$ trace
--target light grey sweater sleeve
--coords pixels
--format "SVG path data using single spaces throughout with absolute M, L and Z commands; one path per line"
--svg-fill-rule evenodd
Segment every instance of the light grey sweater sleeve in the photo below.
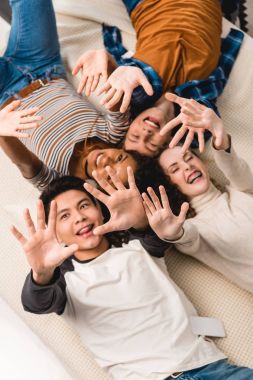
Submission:
M 234 149 L 232 143 L 231 145 L 230 152 L 225 151 L 221 150 L 217 150 L 213 147 L 213 152 L 215 161 L 220 170 L 221 170 L 228 180 L 231 187 L 242 192 L 248 193 L 252 195 L 253 193 L 253 174 L 250 168 L 246 162 L 241 158 L 237 154 Z
M 172 241 L 164 239 L 166 241 L 174 244 L 177 249 L 181 252 L 188 254 L 193 254 L 199 250 L 200 244 L 200 235 L 196 227 L 191 221 L 190 219 L 189 219 L 184 222 L 183 228 L 184 230 L 183 236 L 180 239 Z

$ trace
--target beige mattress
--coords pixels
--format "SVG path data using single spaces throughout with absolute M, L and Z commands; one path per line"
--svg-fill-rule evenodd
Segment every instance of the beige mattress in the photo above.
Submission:
M 42 316 L 36 316 L 23 312 L 20 301 L 20 293 L 25 276 L 29 269 L 27 265 L 21 249 L 11 236 L 9 230 L 10 225 L 14 223 L 23 230 L 22 211 L 24 207 L 30 207 L 33 211 L 38 192 L 23 180 L 17 170 L 0 151 L 1 180 L 0 193 L 0 236 L 1 240 L 0 253 L 0 295 L 16 312 L 56 354 L 72 374 L 73 379 L 94 380 L 108 379 L 107 375 L 98 367 L 89 353 L 80 343 L 79 338 L 61 318 L 54 315 Z M 215 272 L 191 258 L 176 252 L 167 259 L 169 273 L 174 280 L 185 292 L 194 304 L 201 315 L 217 317 L 223 320 L 227 334 L 226 338 L 216 340 L 217 345 L 226 353 L 231 360 L 237 364 L 253 367 L 253 295 L 240 289 Z M 91 48 L 102 47 L 101 22 L 105 21 L 113 25 L 118 25 L 123 32 L 123 40 L 129 49 L 134 49 L 135 37 L 126 12 L 120 0 L 93 1 L 83 0 L 75 3 L 75 8 L 71 0 L 54 0 L 55 4 L 62 50 L 66 65 L 70 71 L 81 52 Z M 246 36 L 241 51 L 223 95 L 219 99 L 218 104 L 228 132 L 232 135 L 236 149 L 245 160 L 253 167 L 253 39 Z M 218 181 L 223 182 L 222 176 L 215 167 L 208 148 L 205 155 L 213 175 Z M 1 39 L 0 50 L 3 49 L 8 33 L 8 27 L 0 20 L 1 33 L 5 38 Z M 228 22 L 224 21 L 223 29 L 225 34 L 231 26 Z M 36 380 L 36 376 L 30 378 Z

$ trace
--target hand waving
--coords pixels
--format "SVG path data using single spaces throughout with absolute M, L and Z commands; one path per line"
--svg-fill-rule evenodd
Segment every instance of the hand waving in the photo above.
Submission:
M 89 96 L 95 91 L 97 87 L 101 77 L 106 81 L 108 77 L 108 65 L 110 60 L 110 56 L 104 48 L 99 50 L 93 50 L 85 52 L 78 60 L 75 66 L 72 71 L 72 75 L 77 75 L 80 70 L 82 71 L 82 78 L 79 84 L 77 92 L 82 93 L 85 87 L 85 95 Z
M 15 100 L 1 110 L 0 111 L 0 136 L 9 136 L 16 137 L 20 138 L 29 137 L 29 134 L 23 132 L 24 130 L 31 129 L 38 127 L 38 121 L 42 120 L 42 116 L 35 116 L 35 113 L 40 109 L 37 107 L 16 111 L 16 110 L 21 103 L 19 100 Z
M 131 167 L 127 167 L 128 175 L 128 180 L 129 188 L 125 187 L 113 169 L 108 166 L 106 169 L 111 179 L 112 185 L 106 179 L 102 178 L 95 172 L 91 173 L 102 189 L 104 189 L 108 195 L 105 194 L 86 182 L 84 186 L 87 191 L 100 201 L 106 205 L 110 212 L 110 220 L 105 224 L 94 229 L 94 234 L 99 235 L 114 231 L 126 230 L 132 227 L 140 228 L 147 224 L 146 217 L 142 202 L 141 196 L 136 186 L 134 176 Z
M 166 134 L 178 125 L 182 123 L 182 125 L 170 142 L 169 147 L 174 148 L 187 132 L 187 136 L 183 145 L 182 150 L 184 152 L 188 149 L 191 144 L 194 137 L 194 133 L 198 134 L 199 151 L 203 152 L 205 144 L 204 139 L 204 132 L 206 129 L 210 131 L 215 139 L 218 147 L 225 141 L 226 137 L 222 121 L 213 110 L 202 105 L 195 100 L 182 98 L 172 93 L 169 93 L 165 95 L 167 99 L 181 105 L 181 111 L 179 115 L 164 126 L 160 133 L 162 135 Z
M 159 187 L 161 198 L 162 204 L 152 188 L 150 187 L 147 189 L 149 196 L 145 193 L 142 194 L 144 206 L 149 223 L 151 227 L 160 239 L 173 240 L 177 240 L 182 236 L 183 232 L 183 226 L 189 206 L 186 202 L 182 204 L 179 216 L 174 215 L 170 207 L 169 202 L 167 195 L 163 186 Z
M 49 282 L 53 275 L 55 268 L 60 265 L 63 261 L 74 253 L 78 248 L 77 244 L 73 244 L 68 247 L 62 247 L 58 241 L 56 235 L 56 220 L 57 206 L 55 201 L 52 201 L 49 215 L 48 226 L 45 225 L 45 216 L 42 201 L 38 201 L 37 210 L 37 229 L 36 229 L 28 208 L 24 212 L 24 218 L 28 232 L 29 237 L 25 238 L 19 230 L 14 226 L 12 226 L 11 231 L 16 239 L 19 241 L 22 246 L 29 264 L 33 271 L 33 277 L 35 281 L 41 284 L 45 284 Z
M 112 73 L 105 83 L 98 92 L 97 95 L 105 94 L 100 103 L 104 105 L 107 109 L 111 109 L 114 106 L 121 101 L 120 112 L 122 113 L 126 112 L 131 100 L 132 93 L 135 88 L 141 85 L 149 96 L 153 95 L 153 91 L 152 87 L 147 78 L 140 68 L 129 66 L 120 66 Z

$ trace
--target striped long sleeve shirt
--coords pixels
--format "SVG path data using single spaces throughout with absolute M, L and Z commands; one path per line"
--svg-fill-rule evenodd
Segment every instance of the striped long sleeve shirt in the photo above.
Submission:
M 120 142 L 124 136 L 129 126 L 129 113 L 122 114 L 119 112 L 109 112 L 106 116 L 99 112 L 84 98 L 80 97 L 69 83 L 64 79 L 58 79 L 52 81 L 22 100 L 21 109 L 38 106 L 40 109 L 38 113 L 43 119 L 39 128 L 32 130 L 29 138 L 21 140 L 23 144 L 39 158 L 45 164 L 37 177 L 31 180 L 36 187 L 42 188 L 57 175 L 65 175 L 69 174 L 68 170 L 70 159 L 76 144 L 88 138 L 97 138 L 107 143 L 116 144 Z

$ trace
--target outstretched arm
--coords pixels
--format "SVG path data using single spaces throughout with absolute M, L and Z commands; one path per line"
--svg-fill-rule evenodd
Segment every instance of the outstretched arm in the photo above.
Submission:
M 35 177 L 40 171 L 42 167 L 42 163 L 33 153 L 29 151 L 21 141 L 14 137 L 0 137 L 0 145 L 4 152 L 10 159 L 19 169 L 21 173 L 25 178 L 29 179 Z
M 188 99 L 182 98 L 169 92 L 166 96 L 168 100 L 176 103 L 181 106 L 181 111 L 179 115 L 164 126 L 160 133 L 162 135 L 171 132 L 172 129 L 181 124 L 182 125 L 172 139 L 169 146 L 172 148 L 187 134 L 185 141 L 182 148 L 184 153 L 190 146 L 193 140 L 195 134 L 197 134 L 199 143 L 199 148 L 200 152 L 203 152 L 205 143 L 204 142 L 204 131 L 206 130 L 210 131 L 213 137 L 213 144 L 216 149 L 225 150 L 229 148 L 229 138 L 226 132 L 222 121 L 213 110 L 204 106 L 192 99 Z
M 35 313 L 45 313 L 56 312 L 59 314 L 63 312 L 65 307 L 66 299 L 65 289 L 62 276 L 57 269 L 62 263 L 79 248 L 75 243 L 68 247 L 62 247 L 59 243 L 56 236 L 56 222 L 57 206 L 55 201 L 52 201 L 49 215 L 48 226 L 46 226 L 45 219 L 45 215 L 42 201 L 38 201 L 37 210 L 37 230 L 27 208 L 24 212 L 24 218 L 29 237 L 25 238 L 21 232 L 16 227 L 12 226 L 11 230 L 14 236 L 20 243 L 29 264 L 33 272 L 28 276 L 23 289 L 22 298 L 23 305 L 26 310 Z
M 29 133 L 25 133 L 24 131 L 33 129 L 39 126 L 38 122 L 43 118 L 34 114 L 40 109 L 35 107 L 18 111 L 16 109 L 20 106 L 21 102 L 20 100 L 15 100 L 5 107 L 0 110 L 0 136 L 5 137 L 9 136 L 12 137 L 24 138 L 29 137 Z
M 145 209 L 148 220 L 151 227 L 156 234 L 161 240 L 175 244 L 175 247 L 180 251 L 189 254 L 193 254 L 199 250 L 200 242 L 200 236 L 198 231 L 194 224 L 190 220 L 186 220 L 186 216 L 189 206 L 186 202 L 182 204 L 180 214 L 177 216 L 172 213 L 166 192 L 163 186 L 159 186 L 161 201 L 159 199 L 152 188 L 147 189 L 149 196 L 145 193 L 142 194 Z
M 251 195 L 253 194 L 253 173 L 249 165 L 243 159 L 238 156 L 234 149 L 232 141 L 231 142 L 228 150 L 221 150 L 213 149 L 213 153 L 215 161 L 218 167 L 223 173 L 229 181 L 230 186 L 242 192 L 247 193 Z
M 73 254 L 78 248 L 77 244 L 73 244 L 68 247 L 62 247 L 58 241 L 56 235 L 56 225 L 57 205 L 55 200 L 51 202 L 48 224 L 47 226 L 45 222 L 45 216 L 43 204 L 41 200 L 39 200 L 37 206 L 37 229 L 36 229 L 28 209 L 24 209 L 24 218 L 29 236 L 26 239 L 21 232 L 14 226 L 12 226 L 11 231 L 16 239 L 18 240 L 22 247 L 25 255 L 33 273 L 33 278 L 36 283 L 40 285 L 44 285 L 49 283 L 53 276 L 55 269 L 63 263 L 63 261 Z
M 29 132 L 22 132 L 24 131 L 33 129 L 38 127 L 41 116 L 37 116 L 34 114 L 38 111 L 38 107 L 20 111 L 15 111 L 20 104 L 20 100 L 14 101 L 0 111 L 0 145 L 4 152 L 19 169 L 25 178 L 32 178 L 39 172 L 42 166 L 42 162 L 31 152 L 26 147 L 17 137 L 22 137 L 24 138 L 29 137 Z
M 66 304 L 67 299 L 65 290 L 66 288 L 66 284 L 65 279 L 63 274 L 59 268 L 57 268 L 51 281 L 48 285 L 40 285 L 34 282 L 32 270 L 28 275 L 25 281 L 22 291 L 21 299 L 24 310 L 36 314 L 46 314 L 54 312 L 60 315 L 64 312 Z

